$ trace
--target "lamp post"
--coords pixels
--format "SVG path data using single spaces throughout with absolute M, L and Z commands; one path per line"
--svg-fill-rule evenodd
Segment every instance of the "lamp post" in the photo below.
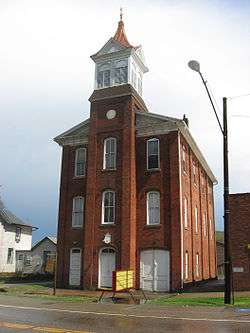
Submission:
M 229 184 L 228 161 L 228 143 L 227 120 L 227 98 L 223 96 L 223 128 L 222 126 L 215 108 L 214 104 L 207 86 L 207 82 L 205 81 L 203 76 L 200 70 L 200 63 L 194 60 L 188 61 L 188 66 L 194 71 L 198 72 L 201 78 L 206 90 L 212 106 L 223 137 L 223 155 L 224 177 L 224 248 L 225 246 L 224 255 L 224 265 L 225 279 L 224 302 L 226 304 L 231 304 L 231 263 L 230 254 L 229 231 Z

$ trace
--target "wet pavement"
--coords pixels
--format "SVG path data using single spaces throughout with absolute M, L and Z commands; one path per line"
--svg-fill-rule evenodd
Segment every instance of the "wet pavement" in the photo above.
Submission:
M 112 301 L 104 303 L 69 303 L 54 301 L 49 301 L 45 299 L 35 299 L 24 297 L 4 296 L 0 295 L 0 333 L 18 333 L 24 332 L 28 333 L 41 332 L 68 332 L 72 333 L 99 332 L 123 333 L 140 332 L 146 333 L 165 332 L 250 332 L 250 313 L 237 311 L 233 308 L 215 307 L 198 307 L 162 306 L 147 304 L 141 305 L 113 304 Z

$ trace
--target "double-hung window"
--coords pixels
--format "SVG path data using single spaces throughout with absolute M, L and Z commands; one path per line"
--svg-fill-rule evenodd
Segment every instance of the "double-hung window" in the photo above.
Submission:
M 110 71 L 109 69 L 107 70 L 103 70 L 98 72 L 97 79 L 97 84 L 98 88 L 100 88 L 109 87 L 110 85 Z
M 13 264 L 14 254 L 14 249 L 12 248 L 8 248 L 7 259 L 7 264 Z
M 204 212 L 203 215 L 203 219 L 204 233 L 204 237 L 208 236 L 207 235 L 207 221 L 206 212 Z
M 84 216 L 84 198 L 79 196 L 80 197 L 77 197 L 73 198 L 73 202 L 72 217 L 72 227 L 80 228 L 83 226 Z
M 107 190 L 103 192 L 102 201 L 102 224 L 114 224 L 115 222 L 115 192 L 111 190 Z
M 20 242 L 21 236 L 21 227 L 18 227 L 17 225 L 16 230 L 15 241 L 18 242 Z
M 160 160 L 159 143 L 159 139 L 153 138 L 154 139 L 147 140 L 147 168 L 148 170 L 155 169 L 159 169 L 160 165 Z
M 198 208 L 199 207 L 195 206 L 195 232 L 198 233 Z
M 116 142 L 116 138 L 108 138 L 104 140 L 104 158 L 103 169 L 109 170 L 113 170 L 116 169 L 116 146 L 117 146 Z
M 147 225 L 156 225 L 160 224 L 160 193 L 156 191 L 152 191 L 147 193 Z
M 185 253 L 185 268 L 184 266 L 185 279 L 188 279 L 189 275 L 189 255 L 187 250 Z
M 186 197 L 184 197 L 184 227 L 187 228 L 188 228 L 188 201 Z
M 86 148 L 78 148 L 75 153 L 75 171 L 74 173 L 76 177 L 85 176 L 86 164 Z

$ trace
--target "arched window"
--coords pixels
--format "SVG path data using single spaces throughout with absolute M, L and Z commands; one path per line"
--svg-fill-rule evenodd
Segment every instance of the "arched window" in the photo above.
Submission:
M 188 201 L 186 197 L 184 197 L 184 227 L 187 228 L 188 228 Z
M 102 224 L 114 224 L 115 222 L 115 192 L 111 190 L 106 190 L 103 192 L 102 199 Z
M 197 251 L 196 256 L 196 276 L 199 277 L 199 254 Z
M 75 176 L 77 177 L 81 176 L 85 176 L 86 164 L 86 148 L 77 148 L 75 154 Z
M 198 208 L 199 207 L 195 206 L 195 232 L 198 233 Z
M 185 279 L 188 279 L 189 275 L 189 255 L 187 250 L 185 253 L 185 271 L 184 269 L 185 275 Z
M 207 221 L 206 212 L 204 212 L 203 215 L 203 219 L 204 233 L 204 237 L 208 236 L 207 235 Z
M 104 157 L 103 169 L 113 170 L 116 169 L 116 138 L 108 138 L 104 140 Z
M 84 216 L 84 198 L 80 196 L 76 197 L 74 197 L 73 200 L 72 218 L 72 227 L 78 227 L 78 228 L 83 226 Z
M 160 193 L 157 191 L 152 191 L 147 193 L 147 224 L 150 225 L 155 225 L 160 224 Z
M 159 139 L 155 138 L 147 140 L 147 168 L 148 170 L 153 169 L 159 169 L 160 162 L 159 145 Z

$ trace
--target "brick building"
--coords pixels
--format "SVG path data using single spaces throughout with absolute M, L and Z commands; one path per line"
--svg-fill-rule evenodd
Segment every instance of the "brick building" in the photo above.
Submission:
M 91 57 L 95 63 L 95 88 L 90 98 L 90 118 L 55 138 L 56 142 L 63 147 L 58 232 L 58 269 L 57 282 L 60 287 L 96 288 L 111 286 L 112 271 L 118 269 L 131 269 L 135 270 L 136 288 L 157 291 L 177 290 L 183 288 L 184 284 L 216 277 L 216 263 L 213 188 L 216 180 L 188 129 L 187 120 L 172 118 L 149 112 L 142 98 L 142 84 L 143 76 L 147 71 L 141 46 L 134 47 L 129 43 L 124 31 L 124 24 L 121 17 L 115 35 L 95 54 Z
M 229 217 L 230 227 L 230 231 L 229 235 L 230 239 L 230 251 L 232 263 L 233 273 L 233 285 L 235 290 L 250 290 L 250 193 L 240 193 L 236 194 L 229 194 L 229 206 L 230 212 Z

